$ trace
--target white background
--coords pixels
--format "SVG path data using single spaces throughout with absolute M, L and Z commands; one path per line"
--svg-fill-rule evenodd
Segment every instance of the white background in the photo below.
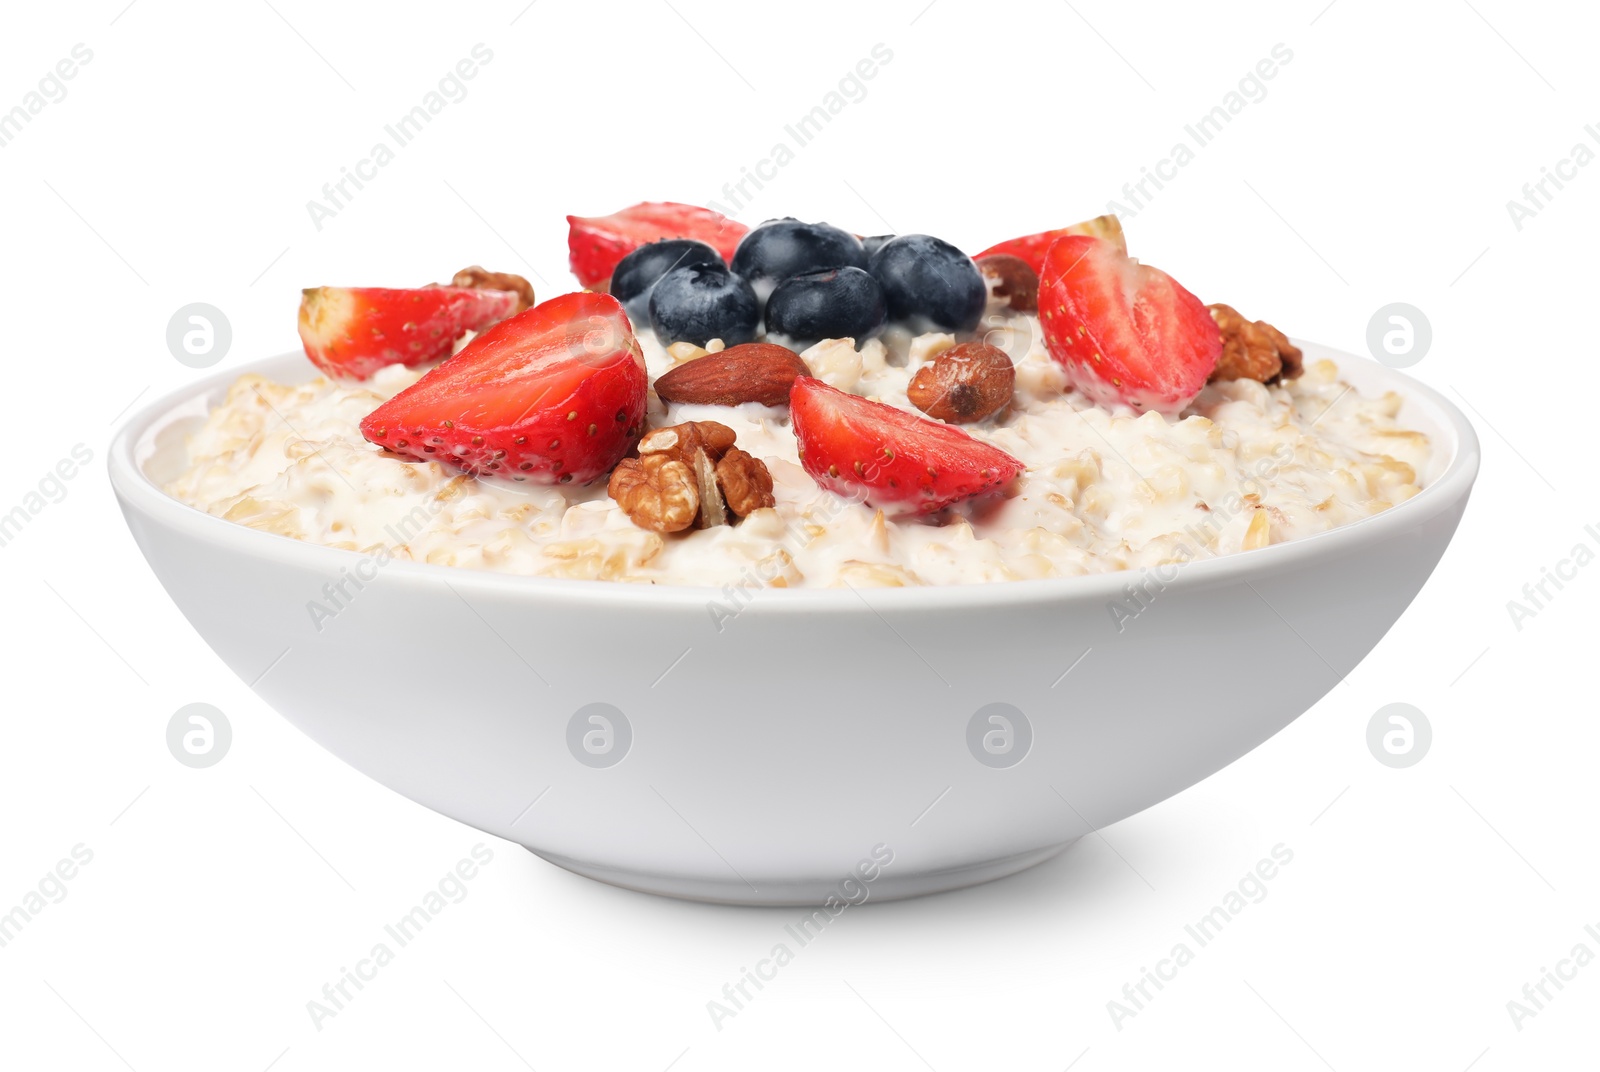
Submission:
M 470 5 L 102 1 L 13 7 L 0 40 L 0 110 L 8 109 L 80 41 L 94 58 L 0 154 L 7 454 L 0 511 L 11 509 L 80 441 L 95 461 L 0 554 L 5 634 L 0 912 L 17 902 L 79 842 L 94 858 L 0 955 L 0 1066 L 85 1069 L 606 1068 L 643 1070 L 1192 1068 L 1479 1070 L 1593 1066 L 1600 965 L 1587 967 L 1518 1031 L 1505 1005 L 1600 923 L 1594 662 L 1600 567 L 1588 567 L 1518 630 L 1505 606 L 1600 524 L 1593 454 L 1595 247 L 1600 167 L 1587 167 L 1518 230 L 1505 205 L 1600 123 L 1592 16 L 1576 4 L 1307 2 L 1200 4 L 864 2 L 781 5 L 486 0 Z M 104 446 L 122 410 L 197 377 L 166 350 L 167 318 L 190 301 L 216 304 L 233 323 L 230 365 L 292 348 L 298 288 L 324 283 L 412 286 L 475 262 L 529 274 L 543 297 L 567 288 L 564 214 L 602 214 L 642 199 L 714 200 L 880 41 L 894 59 L 740 216 L 822 218 L 859 231 L 932 231 L 966 248 L 1096 215 L 1281 41 L 1294 59 L 1127 227 L 1134 252 L 1197 291 L 1301 335 L 1361 352 L 1372 312 L 1403 300 L 1432 320 L 1433 349 L 1412 371 L 1462 404 L 1484 438 L 1485 469 L 1457 541 L 1413 607 L 1374 653 L 1315 709 L 1226 771 L 1022 876 L 964 893 L 852 909 L 719 1031 L 705 1005 L 777 941 L 793 911 L 713 908 L 623 892 L 569 875 L 502 841 L 469 892 L 320 1032 L 305 1006 L 483 837 L 371 783 L 302 738 L 224 669 L 172 607 L 128 538 L 103 475 Z M 1280 841 L 1295 855 L 1256 903 L 1120 1031 L 1106 1005 Z M 347 208 L 316 230 L 305 207 L 480 41 L 494 60 Z M 218 705 L 233 723 L 233 750 L 207 771 L 179 766 L 163 743 L 170 714 L 195 700 Z M 1374 710 L 1399 700 L 1426 711 L 1435 741 L 1421 764 L 1390 770 L 1368 754 L 1364 730 Z M 1206 680 L 1147 684 L 1184 693 L 1252 688 L 1250 651 Z

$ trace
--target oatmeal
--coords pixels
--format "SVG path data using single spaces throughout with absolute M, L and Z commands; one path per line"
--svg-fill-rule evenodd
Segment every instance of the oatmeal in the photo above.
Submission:
M 983 342 L 1010 355 L 1015 367 L 1011 400 L 990 410 L 988 395 L 974 395 L 987 415 L 960 425 L 962 431 L 1025 464 L 1025 470 L 997 494 L 926 518 L 896 517 L 823 489 L 803 467 L 787 406 L 663 403 L 653 390 L 648 395 L 648 428 L 711 420 L 734 430 L 738 450 L 766 466 L 774 505 L 753 509 L 737 523 L 661 533 L 637 524 L 609 494 L 606 477 L 583 483 L 520 483 L 501 475 L 471 476 L 442 461 L 400 459 L 365 440 L 359 425 L 379 405 L 419 379 L 426 369 L 390 364 L 363 381 L 320 377 L 298 385 L 243 375 L 188 442 L 188 469 L 166 489 L 177 499 L 232 522 L 321 545 L 415 561 L 530 575 L 716 587 L 756 584 L 793 587 L 946 585 L 1097 573 L 1207 558 L 1301 538 L 1380 512 L 1415 494 L 1431 450 L 1426 436 L 1396 424 L 1400 396 L 1364 397 L 1343 383 L 1333 362 L 1312 361 L 1298 378 L 1270 385 L 1250 379 L 1215 379 L 1176 416 L 1090 401 L 1046 347 L 1037 316 L 991 298 Z M 839 390 L 922 415 L 914 399 L 954 365 L 936 366 L 957 336 L 892 327 L 879 339 L 822 341 L 800 352 L 814 377 Z M 637 334 L 650 382 L 706 352 L 700 346 L 663 346 L 642 327 Z

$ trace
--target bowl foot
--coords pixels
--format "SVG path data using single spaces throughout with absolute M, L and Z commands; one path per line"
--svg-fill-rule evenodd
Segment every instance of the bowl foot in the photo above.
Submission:
M 635 891 L 706 903 L 761 906 L 820 906 L 831 897 L 844 900 L 839 877 L 828 878 L 744 881 L 731 874 L 728 879 L 637 871 L 606 866 L 529 848 L 531 852 L 550 863 L 587 878 Z M 867 886 L 870 901 L 896 900 L 970 887 L 1015 874 L 1053 858 L 1080 839 L 993 860 L 953 868 L 906 873 L 887 868 Z

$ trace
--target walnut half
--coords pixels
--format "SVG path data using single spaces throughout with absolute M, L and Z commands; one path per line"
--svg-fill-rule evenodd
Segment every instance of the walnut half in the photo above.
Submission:
M 742 518 L 758 509 L 774 506 L 773 480 L 764 463 L 741 449 L 732 448 L 716 463 L 715 476 L 722 489 L 724 501 L 729 511 Z
M 612 473 L 608 485 L 608 492 L 633 522 L 641 528 L 663 533 L 680 531 L 693 524 L 700 508 L 700 492 L 690 469 L 682 462 L 663 454 L 653 454 L 623 460 Z
M 1225 304 L 1213 304 L 1207 307 L 1221 334 L 1223 352 L 1209 380 L 1251 379 L 1266 383 L 1298 377 L 1302 370 L 1302 351 L 1293 345 L 1283 333 L 1265 321 L 1250 321 L 1232 307 Z
M 728 524 L 728 512 L 740 519 L 757 509 L 774 506 L 773 481 L 764 463 L 734 446 L 734 430 L 717 422 L 699 421 L 650 430 L 638 443 L 639 459 L 625 459 L 613 473 L 608 491 L 635 524 L 660 532 L 680 531 L 697 522 L 703 528 Z M 672 510 L 665 512 L 657 498 L 670 492 Z
M 474 265 L 456 272 L 450 286 L 477 289 L 488 289 L 514 292 L 520 297 L 513 316 L 536 304 L 534 291 L 530 282 L 523 277 L 510 273 L 490 272 L 479 266 Z
M 736 433 L 726 425 L 712 421 L 690 421 L 649 431 L 639 442 L 638 450 L 641 455 L 661 453 L 690 465 L 696 450 L 704 450 L 713 463 L 734 445 Z

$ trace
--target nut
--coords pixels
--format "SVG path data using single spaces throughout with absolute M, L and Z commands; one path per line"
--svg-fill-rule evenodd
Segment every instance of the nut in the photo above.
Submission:
M 479 266 L 472 266 L 458 271 L 452 279 L 450 286 L 478 289 L 489 289 L 514 292 L 520 297 L 513 315 L 519 313 L 536 304 L 534 290 L 528 280 L 516 274 L 490 272 Z
M 1013 311 L 1033 313 L 1038 309 L 1039 276 L 1031 266 L 1019 257 L 1008 254 L 993 254 L 976 259 L 976 263 L 987 284 L 992 295 L 1001 298 L 1009 298 L 1009 306 Z
M 1119 218 L 1112 213 L 1078 223 L 1064 229 L 1066 234 L 1077 234 L 1094 236 L 1111 242 L 1117 246 L 1123 254 L 1127 253 L 1126 239 Z
M 1249 379 L 1270 383 L 1298 377 L 1303 369 L 1302 351 L 1277 329 L 1264 321 L 1249 321 L 1233 308 L 1225 304 L 1214 304 L 1207 307 L 1221 334 L 1223 351 L 1209 380 Z
M 672 358 L 674 365 L 680 364 L 706 356 L 709 351 L 690 342 L 680 340 L 671 344 L 666 348 L 668 355 Z
M 737 405 L 748 401 L 770 406 L 786 405 L 793 382 L 800 376 L 812 374 L 804 360 L 791 349 L 770 343 L 746 343 L 677 365 L 654 381 L 656 393 L 663 401 L 707 405 Z
M 996 346 L 980 342 L 966 342 L 944 350 L 929 364 L 923 366 L 912 379 L 907 390 L 908 400 L 931 417 L 952 423 L 969 423 L 983 419 L 1009 403 L 1013 394 L 1015 371 L 1011 358 Z
M 708 421 L 693 421 L 651 430 L 638 442 L 639 455 L 664 454 L 687 465 L 691 465 L 696 452 L 703 449 L 713 463 L 718 460 L 734 445 L 736 433 L 731 428 L 718 422 Z
M 1263 321 L 1259 321 L 1255 324 L 1271 337 L 1278 351 L 1282 366 L 1279 380 L 1290 380 L 1297 379 L 1303 371 L 1303 353 L 1298 347 L 1294 346 L 1287 336 L 1270 324 Z
M 729 524 L 729 512 L 739 519 L 758 509 L 775 506 L 772 478 L 763 462 L 734 447 L 735 431 L 717 422 L 698 421 L 652 430 L 639 441 L 639 459 L 625 459 L 612 474 L 609 489 L 612 497 L 636 524 L 660 532 L 676 532 L 696 523 L 701 529 Z
M 721 486 L 727 508 L 735 515 L 742 518 L 758 509 L 774 506 L 773 480 L 764 463 L 741 449 L 732 448 L 716 464 L 716 477 Z
M 695 478 L 700 502 L 698 525 L 702 528 L 728 525 L 726 506 L 717 481 L 716 465 L 704 449 L 696 449 L 689 467 Z
M 698 486 L 688 466 L 664 454 L 651 454 L 635 459 L 624 459 L 611 474 L 607 492 L 635 524 L 642 528 L 661 533 L 679 531 L 693 524 L 700 509 L 701 498 Z

